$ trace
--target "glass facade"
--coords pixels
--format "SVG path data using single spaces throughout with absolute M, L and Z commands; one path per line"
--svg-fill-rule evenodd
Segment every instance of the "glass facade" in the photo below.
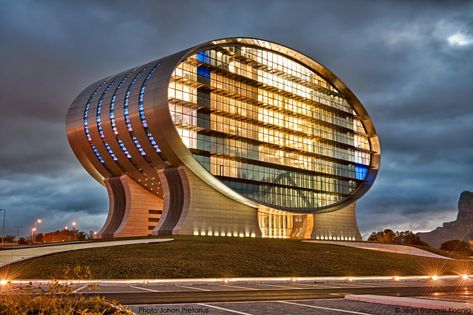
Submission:
M 260 48 L 229 46 L 202 51 L 186 59 L 174 71 L 168 88 L 169 106 L 174 124 L 183 142 L 200 164 L 215 177 L 240 194 L 256 202 L 277 209 L 303 212 L 333 205 L 351 195 L 365 180 L 370 163 L 371 149 L 366 132 L 356 113 L 340 92 L 314 71 L 286 56 Z

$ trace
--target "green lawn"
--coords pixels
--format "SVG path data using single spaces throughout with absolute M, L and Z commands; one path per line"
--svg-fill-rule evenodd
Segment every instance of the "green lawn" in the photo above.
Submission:
M 90 267 L 94 278 L 103 279 L 147 278 L 232 277 L 297 276 L 354 276 L 377 275 L 415 275 L 435 272 L 439 274 L 462 272 L 473 266 L 470 262 L 427 258 L 379 252 L 333 245 L 304 243 L 293 240 L 203 237 L 175 237 L 175 241 L 154 244 L 127 245 L 93 249 L 87 249 L 50 255 L 14 264 L 2 269 L 15 274 L 17 278 L 27 279 L 40 278 L 63 278 L 63 270 L 68 266 L 80 265 Z

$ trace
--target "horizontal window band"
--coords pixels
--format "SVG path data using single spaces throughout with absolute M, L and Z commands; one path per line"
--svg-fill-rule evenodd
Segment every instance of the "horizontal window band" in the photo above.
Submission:
M 319 124 L 337 131 L 342 132 L 348 132 L 367 138 L 365 139 L 369 139 L 369 137 L 366 133 L 362 133 L 352 129 L 333 123 L 323 120 L 301 114 L 296 112 L 283 109 L 279 107 L 268 104 L 257 108 L 267 108 L 290 116 L 296 118 L 308 120 L 315 124 Z M 194 109 L 207 111 L 211 111 L 211 109 L 200 105 L 194 102 L 185 101 L 180 99 L 174 98 L 169 98 L 168 101 L 170 104 L 174 104 L 183 106 Z M 221 112 L 228 113 L 229 117 L 238 117 L 240 121 L 245 121 L 252 118 L 245 116 L 243 116 L 237 113 L 230 113 L 216 109 L 212 109 L 212 110 Z M 247 105 L 255 105 L 250 103 Z
M 319 158 L 323 160 L 335 162 L 341 164 L 352 164 L 356 161 L 352 161 L 321 154 L 317 153 L 309 152 L 289 147 L 276 145 L 276 144 L 269 143 L 254 139 L 248 138 L 243 137 L 212 130 L 200 128 L 200 130 L 196 128 L 192 130 L 199 132 L 199 134 L 208 135 L 219 137 L 223 139 L 234 139 L 253 144 L 258 145 L 262 145 L 266 147 L 281 150 L 287 152 L 295 153 L 306 156 L 311 157 Z M 374 151 L 369 151 L 369 155 L 375 153 Z M 180 125 L 176 125 L 177 127 L 181 127 Z
M 337 192 L 322 190 L 318 190 L 305 187 L 298 186 L 294 186 L 269 182 L 260 181 L 245 179 L 236 178 L 224 176 L 217 176 L 213 175 L 218 179 L 225 183 L 225 182 L 246 183 L 259 186 L 263 186 L 264 188 L 275 187 L 285 188 L 293 190 L 299 190 L 316 193 L 323 194 L 346 197 L 351 196 L 351 194 L 346 194 Z
M 262 69 L 268 73 L 275 74 L 290 81 L 321 92 L 327 95 L 333 95 L 344 99 L 344 95 L 338 91 L 336 92 L 319 85 L 317 85 L 312 82 L 302 79 L 301 78 L 287 73 L 281 70 L 273 68 L 267 65 L 245 56 L 233 52 L 222 46 L 218 46 L 216 50 L 223 50 L 227 55 L 231 55 L 234 59 L 246 65 L 250 65 L 254 69 Z M 303 67 L 307 69 L 312 72 L 323 80 L 324 80 L 327 85 L 330 85 L 330 83 L 321 77 L 316 71 L 311 69 L 304 65 L 300 64 Z M 257 67 L 253 67 L 254 64 Z
M 364 182 L 359 180 L 354 177 L 354 178 L 320 172 L 312 171 L 274 163 L 261 161 L 262 160 L 256 160 L 239 157 L 232 156 L 223 154 L 213 154 L 206 151 L 201 150 L 197 149 L 189 149 L 193 155 L 208 156 L 221 156 L 229 159 L 254 165 L 262 166 L 275 169 L 282 170 L 291 171 L 312 176 L 317 176 L 326 178 L 341 179 L 339 180 L 349 181 Z M 353 170 L 355 174 L 355 166 Z
M 250 97 L 244 96 L 241 94 L 234 93 L 226 90 L 196 81 L 191 79 L 180 76 L 174 74 L 171 78 L 171 83 L 174 82 L 186 84 L 193 88 L 205 88 L 216 94 L 228 97 L 237 100 L 241 100 L 246 103 L 256 105 L 262 108 L 272 108 L 276 110 L 291 113 L 291 111 L 266 103 Z M 360 120 L 359 116 L 352 113 L 341 111 L 336 111 L 330 110 L 334 108 L 332 108 L 327 105 L 311 100 L 294 98 L 294 100 L 304 102 L 316 108 L 319 108 L 335 114 L 340 114 L 336 117 L 343 117 L 347 116 L 356 119 Z M 253 94 L 258 95 L 257 92 Z M 308 115 L 303 117 L 309 117 Z
M 277 87 L 237 74 L 225 69 L 218 67 L 205 63 L 200 62 L 196 65 L 203 65 L 208 66 L 211 70 L 215 72 L 223 75 L 227 78 L 235 80 L 249 85 L 254 88 L 263 89 L 268 92 L 276 93 L 282 96 L 291 98 L 292 99 L 302 101 L 318 107 L 323 108 L 329 111 L 345 115 L 346 116 L 357 117 L 353 113 L 354 109 L 351 107 L 349 107 L 350 111 L 343 110 L 317 101 L 312 99 L 307 98 L 288 91 L 283 90 Z M 197 81 L 193 82 L 198 83 L 211 89 L 214 87 L 206 85 Z

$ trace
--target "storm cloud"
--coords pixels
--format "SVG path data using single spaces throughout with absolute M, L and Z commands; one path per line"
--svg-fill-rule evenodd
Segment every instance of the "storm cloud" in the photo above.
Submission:
M 235 36 L 244 36 L 268 39 L 297 49 L 319 61 L 339 76 L 361 100 L 374 120 L 382 146 L 382 166 L 375 185 L 358 204 L 358 220 L 363 234 L 382 228 L 428 230 L 455 218 L 457 198 L 462 190 L 473 190 L 473 3 L 457 1 L 420 2 L 402 1 L 159 1 L 0 1 L 0 208 L 7 208 L 7 233 L 15 234 L 18 226 L 23 226 L 23 233 L 29 230 L 35 218 L 44 218 L 44 230 L 56 229 L 77 220 L 81 229 L 98 230 L 105 220 L 107 209 L 106 190 L 91 178 L 75 159 L 65 137 L 65 116 L 71 102 L 84 87 L 98 79 L 212 39 Z

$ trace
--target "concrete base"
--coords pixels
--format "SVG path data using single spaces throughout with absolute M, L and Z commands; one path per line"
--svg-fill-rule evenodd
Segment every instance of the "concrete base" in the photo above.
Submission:
M 126 175 L 106 179 L 105 184 L 109 194 L 109 212 L 105 225 L 99 233 L 98 237 L 122 237 L 154 235 L 186 235 L 281 238 L 335 240 L 361 240 L 361 236 L 357 226 L 354 203 L 337 211 L 313 214 L 300 214 L 271 209 L 266 207 L 254 208 L 240 203 L 215 190 L 186 168 L 181 166 L 163 169 L 158 171 L 159 179 L 163 192 L 163 199 L 145 189 Z
M 359 231 L 356 219 L 356 206 L 354 202 L 352 204 L 339 210 L 325 213 L 314 214 L 314 218 L 313 229 L 311 239 L 329 240 L 340 240 L 359 241 L 363 240 Z
M 165 199 L 170 201 L 165 203 L 162 220 L 152 233 L 156 235 L 192 235 L 254 237 L 261 237 L 261 233 L 258 224 L 257 209 L 238 203 L 216 191 L 183 166 L 173 170 L 169 170 L 166 175 L 167 183 L 162 182 Z M 172 208 L 177 203 L 172 200 L 172 195 L 181 194 L 178 198 L 182 198 L 182 202 L 181 209 Z M 179 187 L 172 187 L 170 184 L 171 180 L 175 183 L 178 179 L 180 183 Z

